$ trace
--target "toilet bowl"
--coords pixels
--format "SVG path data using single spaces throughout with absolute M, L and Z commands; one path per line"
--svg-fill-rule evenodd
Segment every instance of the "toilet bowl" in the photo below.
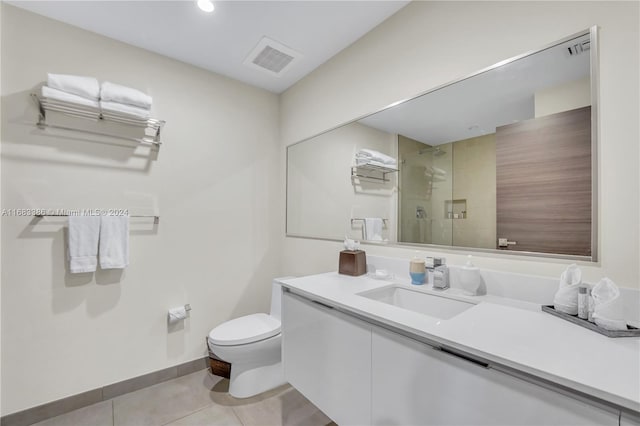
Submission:
M 285 383 L 281 359 L 281 324 L 280 320 L 281 306 L 281 288 L 276 279 L 272 284 L 271 310 L 269 315 L 262 313 L 253 314 L 230 320 L 214 328 L 208 335 L 208 343 L 210 351 L 220 359 L 231 363 L 229 393 L 236 398 L 247 398 L 277 387 Z

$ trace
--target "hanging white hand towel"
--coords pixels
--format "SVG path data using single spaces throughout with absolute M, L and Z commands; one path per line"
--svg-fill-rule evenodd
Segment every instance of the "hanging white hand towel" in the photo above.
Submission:
M 129 265 L 129 216 L 115 216 L 107 215 L 101 217 L 100 226 L 100 242 L 99 246 L 100 252 L 100 265 L 102 269 L 122 269 Z
M 607 278 L 603 278 L 596 284 L 592 290 L 592 296 L 594 300 L 594 311 L 593 316 L 595 324 L 607 330 L 627 330 L 627 325 L 624 316 L 624 307 L 619 290 L 614 282 Z
M 561 275 L 559 288 L 554 298 L 554 309 L 558 311 L 571 315 L 577 315 L 578 311 L 578 294 L 581 283 L 581 269 L 575 264 L 571 264 Z
M 100 95 L 100 86 L 97 79 L 92 77 L 77 76 L 73 75 L 55 74 L 48 73 L 47 84 L 51 88 L 77 95 L 92 100 L 98 100 Z
M 149 110 L 152 105 L 152 97 L 138 90 L 133 88 L 112 83 L 107 81 L 102 83 L 100 95 L 102 101 L 115 102 L 130 105 Z
M 71 273 L 76 273 L 95 272 L 97 265 L 97 260 L 100 225 L 100 216 L 69 216 L 68 221 L 68 249 L 69 269 Z
M 369 241 L 383 241 L 382 235 L 383 223 L 383 218 L 365 218 L 365 239 Z

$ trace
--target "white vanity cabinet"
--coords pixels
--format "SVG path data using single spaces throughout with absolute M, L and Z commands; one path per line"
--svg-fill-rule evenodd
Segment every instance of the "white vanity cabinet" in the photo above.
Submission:
M 376 327 L 372 333 L 372 423 L 376 425 L 599 425 L 618 425 L 618 412 L 605 410 L 501 372 L 462 358 L 408 338 Z
M 621 414 L 620 422 L 620 426 L 640 426 L 640 416 L 633 416 L 629 414 L 625 413 Z
M 327 307 L 284 292 L 282 309 L 283 361 L 286 380 L 339 425 L 371 425 L 371 326 Z

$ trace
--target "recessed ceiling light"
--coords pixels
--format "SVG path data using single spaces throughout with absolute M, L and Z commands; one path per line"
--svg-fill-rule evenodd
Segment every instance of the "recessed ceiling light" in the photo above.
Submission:
M 215 7 L 212 1 L 210 0 L 198 0 L 197 3 L 198 7 L 205 12 L 210 13 L 214 11 Z

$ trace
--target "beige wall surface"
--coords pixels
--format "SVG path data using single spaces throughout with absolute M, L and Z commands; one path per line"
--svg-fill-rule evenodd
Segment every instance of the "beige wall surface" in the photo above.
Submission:
M 453 231 L 453 245 L 457 246 L 496 249 L 496 166 L 495 133 L 452 143 L 453 153 L 453 199 L 462 199 L 466 201 L 466 218 L 452 221 Z
M 396 157 L 396 136 L 358 123 L 348 125 L 293 146 L 289 147 L 287 159 L 288 163 L 287 200 L 287 233 L 293 235 L 343 239 L 345 235 L 358 240 L 363 239 L 363 221 L 357 221 L 351 224 L 351 218 L 377 217 L 387 219 L 387 225 L 383 231 L 383 239 L 395 238 L 395 222 L 391 221 L 395 212 L 396 195 L 394 190 L 397 178 L 395 173 L 388 175 L 389 182 L 351 178 L 351 167 L 354 163 L 354 157 L 358 150 L 368 148 Z
M 587 77 L 582 79 L 572 81 L 561 85 L 543 89 L 534 94 L 535 113 L 535 117 L 539 117 L 579 108 L 591 105 L 591 79 Z
M 64 218 L 2 217 L 2 415 L 205 356 L 205 336 L 215 326 L 231 318 L 269 309 L 271 279 L 279 274 L 284 203 L 279 176 L 284 166 L 278 139 L 278 100 L 276 95 L 7 5 L 2 6 L 2 207 L 7 208 L 129 208 L 132 214 L 159 213 L 160 222 L 156 229 L 149 219 L 131 219 L 130 266 L 121 274 L 116 270 L 85 274 L 68 274 L 65 264 Z M 154 97 L 153 115 L 167 121 L 158 160 L 150 161 L 147 149 L 120 142 L 98 143 L 83 135 L 40 131 L 35 128 L 36 111 L 29 95 L 49 72 L 88 75 L 142 89 Z M 181 326 L 167 330 L 167 309 L 190 302 L 192 316 Z
M 600 38 L 599 139 L 599 260 L 596 264 L 582 263 L 584 279 L 593 282 L 606 275 L 622 287 L 640 288 L 640 220 L 639 131 L 637 119 L 639 115 L 639 6 L 637 2 L 413 2 L 299 82 L 281 96 L 281 138 L 284 146 L 434 87 L 464 76 L 508 58 L 538 48 L 597 24 Z M 338 243 L 288 238 L 285 242 L 284 273 L 305 274 L 336 269 Z M 492 254 L 475 253 L 478 267 L 558 277 L 568 262 L 560 260 Z M 367 253 L 410 258 L 414 248 L 367 246 Z M 454 264 L 463 264 L 465 252 L 438 249 Z

